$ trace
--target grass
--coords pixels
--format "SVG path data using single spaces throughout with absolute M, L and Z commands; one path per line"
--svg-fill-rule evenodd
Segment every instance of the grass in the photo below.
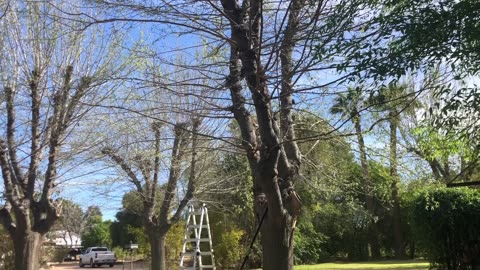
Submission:
M 427 270 L 429 267 L 429 263 L 424 261 L 416 261 L 412 260 L 408 261 L 395 261 L 381 261 L 369 262 L 347 263 L 342 262 L 332 263 L 326 263 L 314 265 L 301 265 L 293 267 L 296 270 L 326 270 L 330 269 L 339 270 L 393 270 L 397 269 L 402 270 Z

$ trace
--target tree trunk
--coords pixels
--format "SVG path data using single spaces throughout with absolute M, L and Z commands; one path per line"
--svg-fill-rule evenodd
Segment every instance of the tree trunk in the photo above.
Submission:
M 239 125 L 254 181 L 255 210 L 258 218 L 262 217 L 265 210 L 265 202 L 268 206 L 268 213 L 261 230 L 263 257 L 263 269 L 272 270 L 293 270 L 293 247 L 292 238 L 294 223 L 301 204 L 294 190 L 293 179 L 297 175 L 300 164 L 300 154 L 296 145 L 291 112 L 293 103 L 292 64 L 292 55 L 295 44 L 294 38 L 299 21 L 299 12 L 303 5 L 303 0 L 293 1 L 281 50 L 282 74 L 281 107 L 281 123 L 280 131 L 272 109 L 271 96 L 268 87 L 266 71 L 261 63 L 261 58 L 263 22 L 263 2 L 256 0 L 250 1 L 248 5 L 240 5 L 239 1 L 233 0 L 221 0 L 223 10 L 230 20 L 232 45 L 230 59 L 230 74 L 226 81 L 231 93 L 232 105 L 232 111 Z M 258 129 L 253 125 L 253 121 L 245 105 L 245 98 L 242 93 L 242 80 L 245 80 L 250 91 L 255 110 Z
M 415 259 L 415 251 L 416 251 L 415 247 L 415 243 L 412 239 L 412 241 L 410 241 L 410 246 L 409 255 L 410 259 L 413 259 L 411 260 Z
M 150 239 L 151 247 L 151 258 L 152 260 L 151 265 L 151 269 L 154 270 L 166 270 L 166 260 L 165 243 L 166 233 L 151 233 Z
M 15 261 L 15 270 L 35 270 L 39 269 L 39 262 L 40 248 L 42 244 L 42 240 L 43 236 L 39 233 L 28 230 L 21 232 L 17 231 L 16 235 L 13 237 L 14 241 Z
M 360 122 L 360 116 L 355 111 L 355 116 L 353 117 L 353 121 L 355 126 L 356 134 L 358 139 L 360 154 L 360 159 L 364 177 L 364 185 L 366 208 L 368 213 L 373 216 L 375 213 L 374 198 L 373 198 L 369 167 L 367 161 L 366 148 L 363 137 L 362 130 Z M 371 250 L 371 258 L 380 258 L 381 255 L 380 250 L 380 246 L 378 236 L 378 230 L 376 222 L 372 217 L 369 228 L 368 233 L 369 242 Z
M 289 219 L 284 216 L 283 217 L 273 216 L 268 213 L 262 226 L 261 234 L 261 238 L 263 254 L 263 265 L 262 269 L 267 270 L 293 270 L 293 240 L 290 236 L 292 231 L 288 221 Z
M 393 203 L 393 209 L 392 213 L 393 219 L 394 246 L 395 252 L 395 258 L 400 259 L 406 257 L 406 253 L 405 248 L 403 241 L 403 234 L 401 225 L 400 208 L 398 190 L 398 184 L 399 180 L 397 168 L 397 133 L 397 114 L 398 114 L 395 110 L 389 111 L 390 127 L 390 167 L 391 187 L 391 191 Z
M 370 224 L 369 237 L 369 241 L 371 254 L 371 258 L 374 259 L 379 259 L 381 256 L 380 247 L 380 243 L 378 237 L 379 232 L 378 231 L 378 227 L 376 222 L 374 221 L 373 220 Z

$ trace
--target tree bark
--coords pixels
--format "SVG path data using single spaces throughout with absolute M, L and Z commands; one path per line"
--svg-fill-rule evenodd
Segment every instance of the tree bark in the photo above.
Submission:
M 278 269 L 279 270 L 289 270 L 293 269 L 293 244 L 290 243 L 289 239 L 291 239 L 291 229 L 289 220 L 287 216 L 280 216 L 280 217 L 269 215 L 264 221 L 261 232 L 261 239 L 263 250 L 263 269 L 268 270 Z
M 296 219 L 301 204 L 294 190 L 294 179 L 298 174 L 301 161 L 299 150 L 296 144 L 293 129 L 294 120 L 292 116 L 293 94 L 293 86 L 292 82 L 293 70 L 292 57 L 299 20 L 299 12 L 304 6 L 304 0 L 294 0 L 288 10 L 289 14 L 287 25 L 285 29 L 281 46 L 282 78 L 280 122 L 280 129 L 272 109 L 271 94 L 269 90 L 265 68 L 261 62 L 263 19 L 263 2 L 257 0 L 245 1 L 242 6 L 236 0 L 221 0 L 223 11 L 230 22 L 231 30 L 231 38 L 230 73 L 227 79 L 227 85 L 230 89 L 232 104 L 232 111 L 241 131 L 243 142 L 248 158 L 253 178 L 256 216 L 260 219 L 268 208 L 261 230 L 263 257 L 263 269 L 270 270 L 293 270 L 293 233 Z M 245 98 L 242 92 L 242 80 L 246 81 L 254 106 L 257 126 L 253 126 L 253 121 L 245 107 Z
M 15 263 L 15 270 L 35 270 L 39 269 L 39 261 L 40 249 L 42 242 L 43 236 L 39 233 L 27 229 L 21 233 L 19 230 L 13 238 L 14 239 Z
M 375 208 L 372 191 L 372 184 L 371 177 L 367 160 L 366 149 L 361 126 L 360 121 L 360 117 L 357 112 L 353 112 L 354 115 L 352 119 L 353 119 L 360 150 L 360 159 L 363 172 L 364 180 L 364 186 L 366 206 L 367 211 L 371 215 L 375 215 Z M 380 246 L 378 236 L 378 230 L 376 222 L 372 217 L 370 224 L 368 232 L 369 236 L 369 242 L 371 250 L 371 258 L 380 258 L 381 255 L 380 250 Z
M 165 243 L 166 233 L 150 233 L 151 237 L 150 236 L 151 251 L 152 265 L 151 263 L 152 270 L 166 270 L 166 256 Z
M 399 178 L 398 174 L 397 147 L 397 127 L 398 125 L 397 118 L 398 113 L 394 110 L 389 111 L 390 131 L 390 167 L 391 187 L 391 191 L 393 203 L 393 209 L 392 213 L 393 219 L 393 224 L 394 244 L 395 258 L 400 259 L 405 258 L 406 254 L 405 247 L 403 241 L 403 232 L 402 232 L 400 207 L 398 190 L 398 186 Z

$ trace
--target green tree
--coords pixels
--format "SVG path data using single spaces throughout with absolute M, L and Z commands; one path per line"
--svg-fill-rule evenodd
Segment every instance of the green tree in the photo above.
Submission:
M 386 87 L 380 88 L 379 91 L 370 97 L 369 102 L 373 106 L 386 113 L 386 120 L 389 124 L 389 176 L 391 184 L 391 189 L 393 228 L 393 233 L 395 257 L 399 259 L 406 257 L 404 238 L 402 228 L 399 190 L 400 180 L 398 169 L 398 138 L 399 126 L 401 123 L 401 116 L 407 111 L 413 111 L 414 100 L 414 96 L 408 93 L 407 85 L 401 85 L 391 84 Z
M 420 117 L 412 115 L 407 136 L 411 137 L 407 144 L 407 150 L 414 153 L 421 158 L 426 161 L 431 169 L 434 179 L 448 185 L 466 184 L 469 182 L 475 182 L 479 171 L 478 165 L 480 161 L 480 151 L 476 139 L 470 139 L 468 135 L 462 135 L 463 131 L 459 130 L 450 130 L 446 127 L 440 128 L 436 122 L 437 116 L 430 113 Z M 439 71 L 429 74 L 424 80 L 423 84 L 432 89 L 421 99 L 415 101 L 415 107 L 422 111 L 433 110 L 431 104 L 438 104 L 444 102 L 435 94 L 438 88 L 441 88 L 443 83 Z M 461 124 L 474 128 L 475 124 L 470 123 L 476 119 L 467 113 L 463 117 L 465 123 Z M 455 113 L 463 114 L 466 111 L 460 110 Z M 449 114 L 443 117 L 450 117 Z
M 222 267 L 239 267 L 246 252 L 258 224 L 252 211 L 253 205 L 253 197 L 251 191 L 253 182 L 249 173 L 248 162 L 244 156 L 234 153 L 226 152 L 220 154 L 212 172 L 215 176 L 214 179 L 223 179 L 216 183 L 216 190 L 221 190 L 222 192 L 207 191 L 198 195 L 198 200 L 212 202 L 209 211 L 209 218 L 213 234 L 213 247 L 215 252 L 216 260 Z M 253 249 L 249 254 L 248 267 L 259 267 L 261 255 L 258 244 L 256 242 Z M 231 132 L 239 136 L 235 126 L 230 125 Z
M 342 59 L 337 69 L 349 73 L 348 79 L 372 82 L 376 85 L 383 84 L 387 81 L 397 81 L 401 78 L 416 72 L 427 74 L 439 66 L 449 73 L 450 81 L 439 86 L 436 90 L 438 101 L 432 105 L 430 110 L 437 128 L 478 143 L 480 132 L 480 126 L 476 120 L 480 111 L 480 89 L 472 83 L 472 79 L 476 78 L 480 69 L 480 56 L 479 52 L 480 26 L 476 19 L 480 13 L 480 4 L 475 0 L 436 0 L 368 1 L 360 0 L 358 1 L 344 1 L 331 12 L 350 18 L 351 29 L 341 38 L 329 42 L 329 49 L 319 45 L 319 55 L 324 54 L 326 50 Z M 328 31 L 345 18 L 338 16 L 331 16 L 323 31 Z M 456 87 L 459 82 L 464 86 Z M 424 91 L 430 88 L 424 88 L 419 91 Z M 323 39 L 318 42 L 323 45 Z
M 112 246 L 124 248 L 123 247 L 131 242 L 140 244 L 141 237 L 137 234 L 132 232 L 133 228 L 138 229 L 144 234 L 143 227 L 143 222 L 141 217 L 143 210 L 143 205 L 142 200 L 139 194 L 134 190 L 133 190 L 124 194 L 122 200 L 122 210 L 116 213 L 116 221 L 112 222 L 111 230 L 112 240 Z M 141 244 L 140 248 L 144 248 L 145 243 Z M 150 248 L 147 249 L 150 251 Z M 149 244 L 147 240 L 148 246 Z
M 378 229 L 375 221 L 373 218 L 375 215 L 375 208 L 373 194 L 373 188 L 370 170 L 367 159 L 367 152 L 364 140 L 364 134 L 362 130 L 360 110 L 363 102 L 362 99 L 362 90 L 358 87 L 356 88 L 349 88 L 347 94 L 339 94 L 335 100 L 330 111 L 333 114 L 339 114 L 343 117 L 351 121 L 354 125 L 356 135 L 358 143 L 360 155 L 360 161 L 363 172 L 363 190 L 365 193 L 365 207 L 372 217 L 372 220 L 370 226 L 370 234 L 369 236 L 372 253 L 372 257 L 377 258 L 381 257 L 380 250 L 380 246 L 378 238 Z
M 62 213 L 54 227 L 55 230 L 60 230 L 66 232 L 63 236 L 65 239 L 65 243 L 69 242 L 73 245 L 80 245 L 80 243 L 74 243 L 71 237 L 75 234 L 81 236 L 83 232 L 92 226 L 95 222 L 96 217 L 102 215 L 99 208 L 96 206 L 91 206 L 84 212 L 80 206 L 80 205 L 69 200 L 63 200 L 62 207 Z M 70 239 L 67 242 L 67 237 Z
M 102 221 L 102 217 L 97 215 L 92 219 L 92 223 L 90 227 L 82 234 L 82 245 L 85 247 L 100 246 L 104 246 L 111 247 L 111 243 L 112 244 L 110 231 L 111 221 Z

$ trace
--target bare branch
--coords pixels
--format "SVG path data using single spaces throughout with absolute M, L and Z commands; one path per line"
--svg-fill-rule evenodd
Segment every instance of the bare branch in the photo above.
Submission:
M 105 148 L 101 150 L 103 154 L 111 158 L 114 162 L 120 166 L 125 173 L 127 173 L 128 177 L 129 177 L 131 182 L 136 186 L 138 192 L 143 193 L 143 191 L 142 182 L 138 179 L 136 175 L 131 168 L 124 159 L 114 153 L 112 149 L 106 148 Z

